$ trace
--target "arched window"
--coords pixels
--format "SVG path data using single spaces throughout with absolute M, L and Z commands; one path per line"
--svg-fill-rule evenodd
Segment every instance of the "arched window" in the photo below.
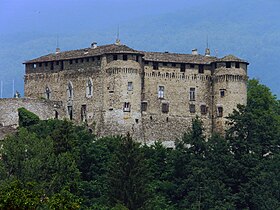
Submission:
M 71 81 L 68 82 L 67 91 L 68 99 L 72 100 L 73 98 L 73 85 Z
M 87 82 L 86 91 L 86 95 L 87 97 L 91 97 L 93 94 L 93 83 L 91 78 L 89 78 Z
M 51 95 L 51 92 L 48 86 L 47 88 L 46 86 L 45 91 L 45 98 L 49 100 Z

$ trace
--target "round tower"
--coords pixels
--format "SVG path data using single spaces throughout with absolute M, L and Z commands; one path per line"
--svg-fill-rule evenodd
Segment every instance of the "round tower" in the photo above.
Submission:
M 142 60 L 143 54 L 117 42 L 104 56 L 102 66 L 104 77 L 104 122 L 103 135 L 115 135 L 120 134 L 124 135 L 128 132 L 136 139 L 141 139 L 142 132 L 141 111 L 141 96 L 143 86 L 142 75 Z
M 212 109 L 213 119 L 213 132 L 224 133 L 224 131 L 227 127 L 226 121 L 227 121 L 226 117 L 234 111 L 239 103 L 245 105 L 247 102 L 247 68 L 248 62 L 240 59 L 232 55 L 228 55 L 218 60 L 215 64 L 215 68 L 213 74 L 213 105 Z

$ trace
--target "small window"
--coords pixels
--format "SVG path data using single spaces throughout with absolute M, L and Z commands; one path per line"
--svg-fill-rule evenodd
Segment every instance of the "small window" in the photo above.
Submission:
M 153 62 L 153 70 L 158 70 L 158 63 L 157 62 Z
M 139 57 L 140 56 L 136 55 L 136 60 L 135 58 L 136 62 L 139 62 Z
M 133 83 L 132 82 L 128 82 L 128 91 L 132 91 L 133 89 Z
M 113 60 L 118 60 L 118 55 L 113 55 Z
M 81 63 L 85 62 L 84 61 L 83 57 L 81 60 Z
M 217 63 L 214 63 L 214 67 L 216 70 L 217 67 Z
M 55 63 L 51 62 L 51 70 L 55 69 L 54 68 L 54 64 Z
M 46 87 L 45 92 L 46 99 L 50 100 L 48 99 L 50 99 L 51 92 L 49 88 L 50 87 Z
M 204 72 L 204 65 L 199 65 L 199 68 L 198 73 L 203 74 Z
M 100 56 L 97 56 L 97 60 L 100 60 Z
M 72 65 L 73 61 L 74 60 L 69 60 L 69 64 Z
M 42 67 L 42 63 L 39 63 L 39 67 Z
M 127 55 L 123 55 L 123 60 L 125 61 L 129 60 L 128 59 Z
M 64 68 L 64 63 L 65 62 L 61 61 L 60 70 L 63 70 Z
M 162 112 L 164 113 L 168 113 L 169 111 L 169 104 L 167 103 L 162 103 Z
M 126 112 L 130 112 L 130 103 L 129 102 L 125 102 L 124 104 L 123 111 Z
M 55 117 L 53 118 L 58 119 L 59 115 L 58 111 L 55 110 L 54 113 L 55 113 Z
M 189 98 L 190 96 L 190 101 L 195 101 L 195 88 L 190 88 L 190 93 Z
M 150 63 L 147 61 L 144 62 L 146 66 L 147 65 Z
M 68 92 L 67 96 L 68 94 L 68 99 L 72 100 L 73 98 L 73 86 L 71 80 L 69 83 L 68 81 L 67 94 Z
M 95 58 L 93 57 L 91 59 L 93 63 L 95 60 Z
M 45 64 L 45 67 L 49 66 L 48 65 L 47 61 Z
M 207 113 L 207 109 L 206 104 L 205 106 L 204 104 L 200 106 L 201 114 L 204 115 Z
M 220 97 L 224 97 L 225 95 L 225 89 L 220 89 Z
M 73 107 L 72 106 L 68 106 L 67 108 L 69 119 L 72 120 L 73 118 Z
M 91 97 L 93 94 L 93 83 L 91 78 L 89 78 L 87 82 L 86 91 L 86 93 L 87 97 Z
M 231 62 L 226 62 L 226 68 L 231 68 Z
M 240 63 L 238 62 L 235 63 L 235 68 L 240 68 Z
M 141 111 L 147 111 L 147 102 L 141 102 Z
M 217 109 L 217 117 L 222 117 L 223 115 L 223 107 L 222 106 L 218 106 Z
M 189 107 L 190 113 L 195 113 L 196 112 L 195 108 L 195 104 L 190 104 Z
M 163 99 L 164 97 L 164 86 L 159 86 L 158 93 L 158 98 Z
M 163 62 L 163 66 L 167 66 L 167 63 L 165 62 Z
M 86 105 L 82 105 L 81 108 L 81 121 L 83 122 L 87 122 L 87 109 Z
M 176 67 L 176 63 L 172 63 L 172 67 Z
M 56 61 L 56 65 L 59 65 L 59 61 Z
M 180 67 L 180 72 L 185 72 L 186 68 L 185 64 L 181 64 Z
M 89 58 L 86 58 L 86 62 L 89 62 Z
M 78 59 L 75 59 L 75 63 L 78 63 Z
M 194 64 L 190 64 L 190 68 L 195 68 L 195 65 Z
M 34 62 L 33 67 L 35 70 L 37 66 Z

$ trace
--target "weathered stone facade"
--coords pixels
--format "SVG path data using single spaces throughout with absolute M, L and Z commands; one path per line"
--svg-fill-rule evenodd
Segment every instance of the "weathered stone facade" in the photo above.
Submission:
M 6 99 L 0 99 L 0 127 L 6 127 L 11 126 L 15 128 L 18 126 L 18 108 L 19 108 L 23 107 L 39 116 L 40 119 L 44 120 L 53 118 L 64 119 L 65 117 L 65 113 L 62 109 L 62 102 L 56 101 L 52 101 L 44 99 L 39 99 L 19 98 L 10 98 Z
M 205 55 L 198 55 L 195 50 L 192 54 L 161 53 L 137 51 L 119 43 L 97 47 L 95 45 L 90 48 L 57 53 L 44 56 L 25 62 L 26 67 L 25 84 L 25 97 L 32 98 L 46 98 L 52 101 L 62 101 L 62 111 L 66 117 L 78 123 L 85 123 L 99 136 L 131 133 L 137 140 L 146 142 L 158 140 L 163 141 L 172 141 L 181 136 L 190 126 L 193 118 L 197 116 L 202 120 L 207 133 L 220 132 L 224 129 L 227 115 L 239 104 L 246 104 L 247 62 L 231 55 L 220 58 L 210 56 L 208 49 Z

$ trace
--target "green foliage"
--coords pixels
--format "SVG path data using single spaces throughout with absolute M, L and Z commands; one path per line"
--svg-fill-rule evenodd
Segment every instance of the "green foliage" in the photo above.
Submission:
M 39 122 L 39 117 L 35 114 L 22 107 L 18 109 L 19 121 L 19 126 L 21 127 L 25 127 L 33 125 Z
M 52 120 L 42 121 L 32 115 L 30 120 L 28 111 L 23 110 L 22 124 L 17 133 L 8 137 L 2 142 L 0 168 L 0 209 L 86 209 L 107 210 L 146 209 L 144 210 L 208 209 L 278 209 L 280 205 L 280 138 L 279 103 L 267 88 L 255 80 L 250 80 L 248 86 L 248 106 L 239 106 L 228 118 L 230 126 L 224 137 L 214 134 L 208 140 L 204 134 L 203 124 L 198 118 L 194 119 L 191 127 L 182 138 L 177 140 L 175 149 L 167 149 L 158 142 L 151 146 L 141 145 L 132 140 L 129 135 L 125 137 L 118 136 L 96 139 L 84 126 L 76 126 L 67 121 Z

